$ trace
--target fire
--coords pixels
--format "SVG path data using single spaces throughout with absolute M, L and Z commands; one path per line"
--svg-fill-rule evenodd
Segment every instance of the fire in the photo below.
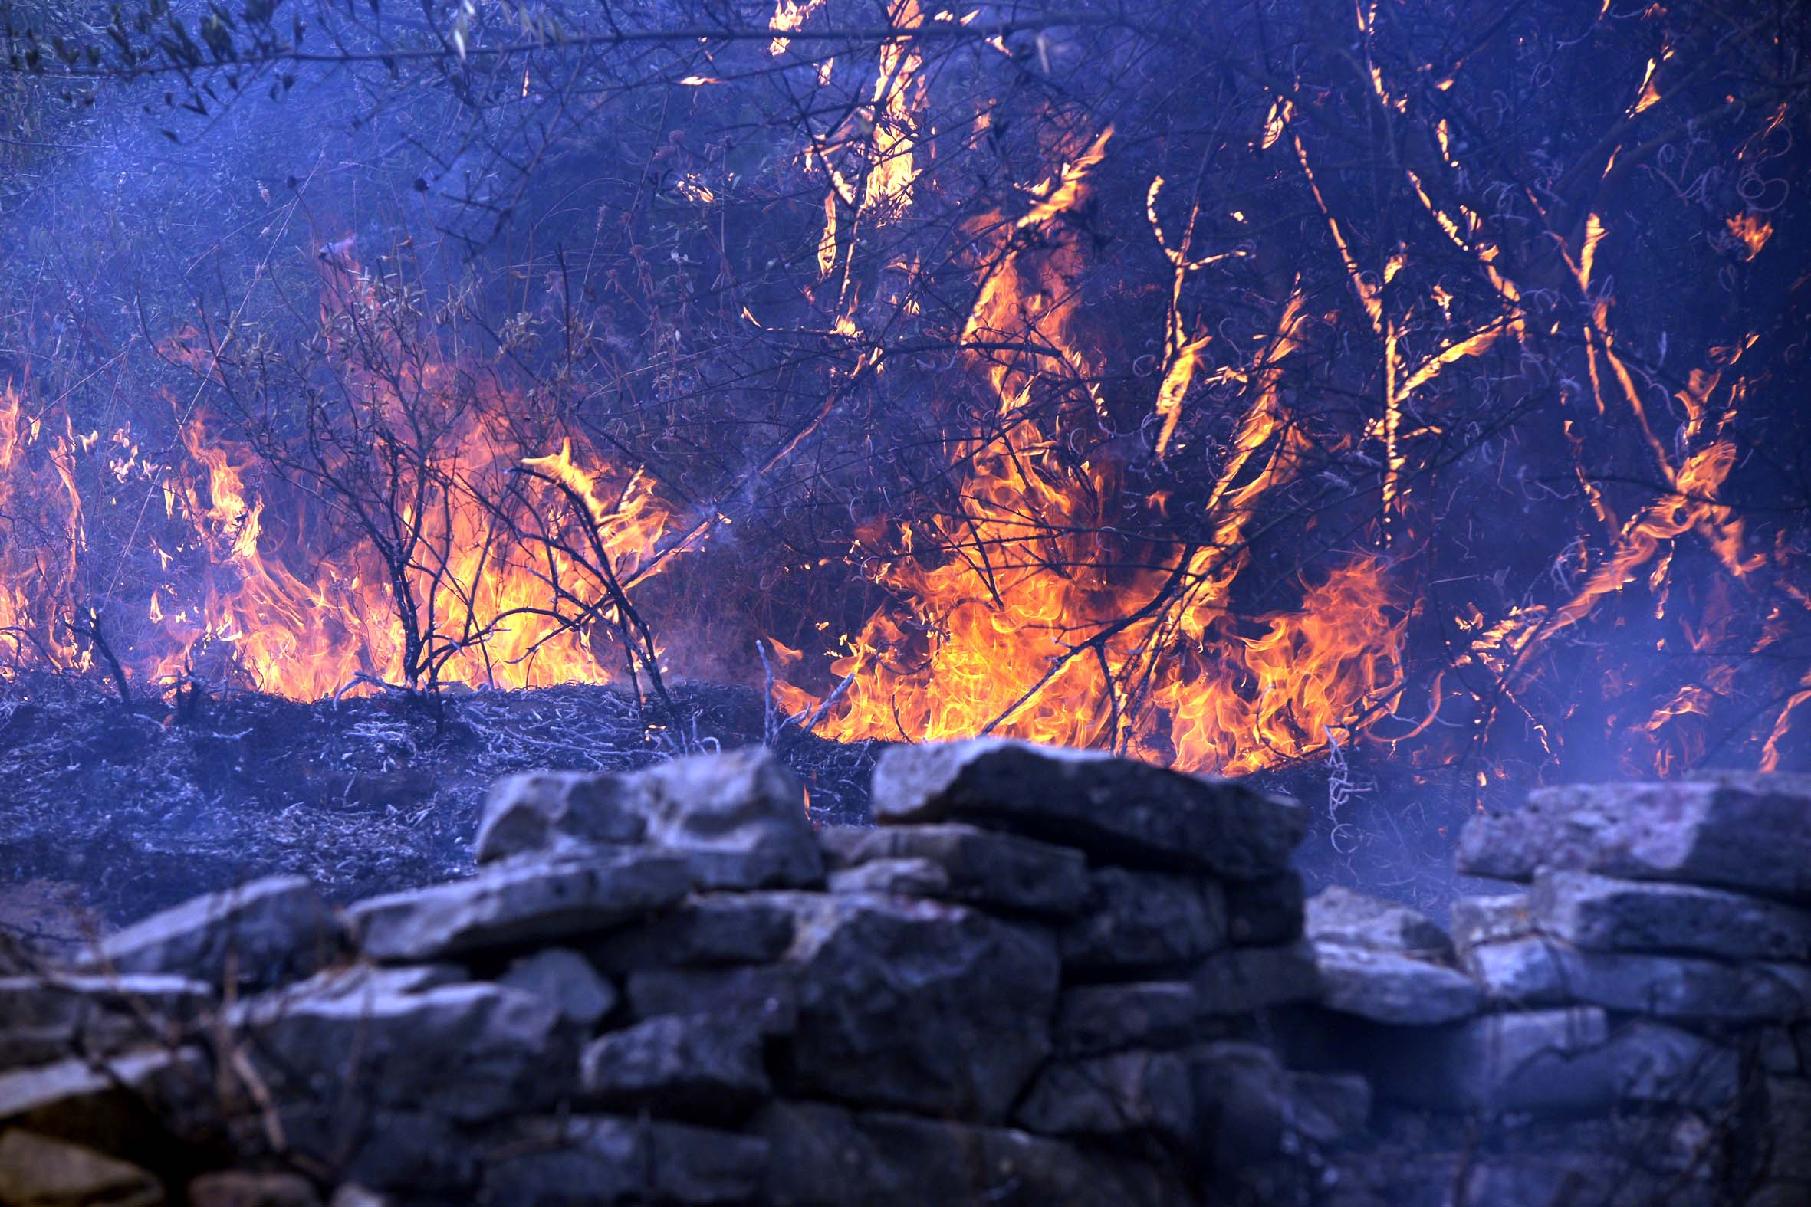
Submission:
M 1382 559 L 1358 557 L 1305 587 L 1301 608 L 1249 618 L 1227 606 L 1231 583 L 1247 565 L 1244 532 L 1264 492 L 1293 473 L 1295 449 L 1278 389 L 1281 363 L 1293 349 L 1303 309 L 1298 295 L 1286 305 L 1276 333 L 1253 364 L 1226 379 L 1246 382 L 1250 400 L 1239 435 L 1204 508 L 1214 538 L 1202 547 L 1151 548 L 1115 535 L 1110 501 L 1120 493 L 1119 468 L 1106 458 L 1084 462 L 1078 481 L 1047 421 L 1029 413 L 1033 390 L 1052 383 L 1052 367 L 1073 369 L 1084 382 L 1096 376 L 1080 325 L 1077 282 L 1086 264 L 1076 240 L 1052 228 L 1087 199 L 1089 174 L 1107 154 L 1108 129 L 1034 191 L 1032 208 L 1010 227 L 991 214 L 975 230 L 995 233 L 995 251 L 985 258 L 963 341 L 1048 348 L 1045 356 L 967 355 L 999 399 L 1000 431 L 959 444 L 952 459 L 967 472 L 961 512 L 923 525 L 937 539 L 920 552 L 901 540 L 878 574 L 901 604 L 872 614 L 830 669 L 847 683 L 819 730 L 840 738 L 932 739 L 996 731 L 1067 745 L 1109 745 L 1190 767 L 1248 772 L 1323 748 L 1331 730 L 1346 729 L 1398 689 L 1404 619 Z M 1166 445 L 1205 336 L 1177 341 L 1158 396 Z M 1210 261 L 1170 247 L 1154 217 L 1153 226 L 1180 273 Z M 781 694 L 788 708 L 813 707 L 814 698 L 792 687 Z M 1043 227 L 1035 248 L 1012 242 L 1011 231 Z
M 42 418 L 26 415 L 27 396 L 9 382 L 0 384 L 0 665 L 86 665 L 60 609 L 76 604 L 77 561 L 82 545 L 82 506 L 73 475 L 74 436 L 65 417 L 47 428 Z

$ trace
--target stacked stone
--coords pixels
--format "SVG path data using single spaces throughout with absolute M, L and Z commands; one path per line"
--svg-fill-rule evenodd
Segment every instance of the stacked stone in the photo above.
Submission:
M 1010 1119 L 1028 1131 L 1110 1151 L 1161 1153 L 1187 1191 L 1169 1197 L 1284 1203 L 1311 1199 L 1325 1164 L 1321 1153 L 1364 1124 L 1369 1095 L 1360 1078 L 1294 1074 L 1261 1039 L 1271 1010 L 1319 994 L 1312 956 L 1302 941 L 1302 886 L 1287 862 L 1307 823 L 1299 805 L 1234 782 L 1192 776 L 1097 754 L 992 740 L 894 749 L 881 758 L 874 777 L 873 810 L 878 829 L 828 834 L 832 887 L 902 890 L 966 903 L 1053 938 L 1059 976 L 1046 1058 L 1017 1098 Z
M 1380 1101 L 1371 1160 L 1348 1164 L 1355 1202 L 1397 1201 L 1443 1179 L 1480 1207 L 1574 1203 L 1811 1204 L 1811 783 L 1786 778 L 1724 777 L 1700 782 L 1562 787 L 1536 791 L 1523 811 L 1474 819 L 1461 837 L 1460 870 L 1526 884 L 1514 894 L 1462 899 L 1453 908 L 1453 941 L 1411 914 L 1333 890 L 1309 904 L 1309 921 L 1332 1013 L 1301 1028 L 1324 1061 L 1365 1071 Z
M 328 909 L 305 881 L 281 877 L 194 902 L 110 937 L 79 977 L 17 977 L 3 1035 L 22 1070 L 0 1076 L 0 1198 L 42 1203 L 187 1201 L 205 1207 L 441 1203 L 1143 1203 L 1194 1202 L 1228 1185 L 1276 1202 L 1252 1177 L 1302 1180 L 1288 1147 L 1331 1140 L 1363 1119 L 1365 1091 L 1355 1080 L 1291 1075 L 1252 1036 L 1271 1005 L 1314 994 L 1313 968 L 1300 945 L 1300 887 L 1284 864 L 1304 825 L 1296 805 L 1242 788 L 1114 759 L 989 741 L 889 751 L 876 776 L 877 829 L 812 831 L 798 781 L 764 750 L 682 759 L 630 775 L 534 773 L 501 782 L 486 803 L 472 878 Z

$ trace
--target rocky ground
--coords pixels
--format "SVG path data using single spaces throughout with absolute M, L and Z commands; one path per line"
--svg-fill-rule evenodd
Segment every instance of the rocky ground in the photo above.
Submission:
M 485 789 L 502 774 L 524 769 L 627 770 L 683 753 L 759 744 L 771 722 L 758 692 L 736 687 L 682 684 L 674 693 L 685 720 L 651 731 L 629 698 L 610 688 L 587 686 L 449 695 L 438 713 L 397 697 L 364 697 L 307 705 L 251 694 L 208 701 L 190 717 L 156 701 L 129 708 L 93 680 L 38 674 L 0 681 L 0 927 L 73 938 L 263 874 L 302 873 L 339 901 L 470 872 L 469 846 Z M 1289 792 L 1307 805 L 1312 828 L 1295 861 L 1311 888 L 1331 883 L 1359 886 L 1442 916 L 1458 885 L 1451 872 L 1452 842 L 1475 804 L 1460 769 L 1441 779 L 1365 762 L 1360 750 L 1342 777 L 1320 760 L 1255 777 L 1260 786 Z M 866 821 L 868 774 L 881 744 L 843 745 L 788 728 L 775 746 L 807 786 L 814 821 L 823 825 Z M 1330 801 L 1330 779 L 1358 790 L 1336 809 Z

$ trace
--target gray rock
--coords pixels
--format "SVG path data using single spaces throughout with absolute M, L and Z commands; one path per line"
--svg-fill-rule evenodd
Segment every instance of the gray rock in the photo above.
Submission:
M 612 933 L 590 947 L 589 955 L 599 967 L 618 972 L 659 967 L 755 963 L 773 960 L 783 955 L 792 941 L 794 920 L 790 906 L 759 893 L 709 893 L 693 896 L 672 910 L 639 925 Z
M 1536 790 L 1523 811 L 1475 817 L 1462 832 L 1458 859 L 1462 872 L 1513 880 L 1529 880 L 1539 868 L 1588 871 L 1637 880 L 1675 880 L 1811 901 L 1811 827 L 1804 824 L 1811 807 L 1811 777 L 1729 775 L 1707 780 L 1641 784 L 1580 785 Z
M 571 1091 L 575 1079 L 576 1035 L 552 1004 L 535 995 L 487 983 L 448 984 L 415 992 L 396 992 L 376 981 L 346 992 L 279 995 L 247 1001 L 231 1015 L 268 1083 L 280 1094 L 307 1101 L 326 1088 L 330 1094 L 355 1090 L 362 1101 L 398 1110 L 429 1111 L 459 1121 L 480 1120 L 542 1106 Z
M 808 817 L 802 783 L 770 749 L 750 747 L 726 753 L 683 757 L 640 771 L 629 777 L 636 804 L 647 820 L 647 840 L 659 845 L 688 852 L 701 888 L 812 887 L 824 883 L 823 860 Z
M 1364 895 L 1339 886 L 1330 886 L 1305 902 L 1305 934 L 1318 944 L 1331 943 L 1397 953 L 1438 961 L 1451 961 L 1454 946 L 1446 933 L 1422 914 L 1402 904 Z
M 790 1035 L 798 1028 L 799 988 L 796 968 L 780 965 L 751 965 L 743 966 L 691 968 L 657 968 L 629 973 L 625 983 L 632 1016 L 640 1020 L 666 1015 L 711 1015 L 746 1019 L 768 1036 Z
M 1017 1124 L 1039 1134 L 1066 1136 L 1119 1136 L 1147 1132 L 1186 1142 L 1192 1135 L 1195 1123 L 1194 1101 L 1188 1064 L 1179 1053 L 1135 1050 L 1044 1065 L 1013 1116 Z
M 1528 938 L 1479 945 L 1466 951 L 1463 963 L 1490 1001 L 1519 1006 L 1555 1005 L 1576 1002 L 1664 1018 L 1756 1022 L 1794 1017 L 1811 1011 L 1811 966 L 1755 962 L 1730 963 L 1685 957 L 1583 951 L 1556 939 Z
M 583 956 L 569 949 L 548 948 L 513 962 L 499 979 L 499 984 L 536 995 L 549 1002 L 565 1018 L 584 1030 L 588 1030 L 611 1012 L 618 1000 L 618 994 L 610 982 L 603 978 Z
M 1528 896 L 1528 909 L 1537 931 L 1586 949 L 1709 955 L 1722 958 L 1811 962 L 1811 911 L 1729 891 L 1691 886 L 1615 879 L 1581 872 L 1555 871 L 1538 873 Z
M 548 943 L 594 935 L 678 902 L 690 889 L 690 872 L 683 859 L 637 851 L 540 862 L 512 862 L 486 867 L 469 879 L 377 897 L 357 904 L 350 910 L 364 952 L 381 961 L 432 961 L 531 943 Z
M 487 1202 L 515 1207 L 605 1207 L 617 1204 L 673 1203 L 686 1204 L 743 1203 L 755 1201 L 768 1166 L 767 1144 L 760 1138 L 673 1123 L 589 1115 L 558 1119 L 532 1120 L 518 1126 L 508 1145 L 487 1163 L 484 1181 Z
M 1451 909 L 1452 938 L 1456 949 L 1461 952 L 1479 944 L 1527 936 L 1535 932 L 1527 894 L 1519 893 L 1461 897 L 1455 901 Z
M 1734 1052 L 1686 1031 L 1643 1020 L 1612 1026 L 1604 1011 L 1593 1006 L 1487 1015 L 1444 1027 L 1421 1029 L 1377 1028 L 1353 1044 L 1351 1054 L 1380 1097 L 1413 1106 L 1445 1110 L 1598 1114 L 1638 1104 L 1659 1104 L 1715 1111 L 1728 1108 L 1738 1088 L 1738 1062 Z
M 581 1087 L 588 1101 L 603 1107 L 668 1114 L 728 1117 L 747 1112 L 772 1091 L 763 1063 L 763 1038 L 755 1021 L 740 1017 L 663 1015 L 600 1037 L 585 1048 L 581 1061 Z
M 1234 944 L 1267 946 L 1287 944 L 1302 936 L 1304 924 L 1304 891 L 1300 874 L 1291 870 L 1253 880 L 1228 882 L 1224 887 L 1228 916 L 1229 937 Z
M 1079 985 L 1064 989 L 1059 996 L 1053 1035 L 1054 1050 L 1061 1056 L 1094 1055 L 1137 1047 L 1176 1047 L 1211 1039 L 1234 1038 L 1247 1029 L 1232 1016 L 1207 1014 L 1193 984 L 1186 981 L 1151 981 Z
M 26 976 L 0 977 L 0 1068 L 55 1061 L 79 1053 L 107 1053 L 161 1041 L 168 1026 L 194 1022 L 216 1000 L 209 985 L 177 976 L 132 974 L 128 975 Z
M 1471 978 L 1450 966 L 1390 951 L 1316 941 L 1314 949 L 1322 990 L 1321 1002 L 1326 1008 L 1387 1024 L 1426 1025 L 1449 1022 L 1476 1014 L 1484 997 Z
M 1104 867 L 1089 873 L 1089 911 L 1058 929 L 1058 946 L 1065 968 L 1090 973 L 1153 970 L 1193 963 L 1227 944 L 1227 920 L 1224 900 L 1218 883 L 1197 878 Z
M 952 743 L 892 747 L 882 754 L 875 770 L 872 804 L 875 819 L 886 824 L 956 820 L 1007 829 L 1050 842 L 1076 847 L 1107 862 L 1164 869 L 1209 872 L 1237 879 L 1255 879 L 1280 872 L 1306 830 L 1306 813 L 1296 802 L 1263 794 L 1240 782 L 1199 777 L 1101 753 L 1040 746 L 1003 739 L 986 738 Z
M 1076 850 L 956 823 L 873 827 L 828 827 L 818 835 L 832 869 L 855 872 L 874 861 L 926 860 L 944 873 L 938 891 L 923 894 L 1001 910 L 1067 916 L 1083 909 L 1088 891 L 1086 859 Z M 843 883 L 856 892 L 861 890 L 856 880 L 845 877 Z
M 702 888 L 810 887 L 823 883 L 822 860 L 806 812 L 802 784 L 771 751 L 758 746 L 730 752 L 683 757 L 632 773 L 578 772 L 538 772 L 501 779 L 487 799 L 474 851 L 481 864 L 527 854 L 564 857 L 589 849 L 643 843 L 685 854 Z
M 0 1202 L 26 1207 L 156 1207 L 166 1200 L 159 1181 L 145 1170 L 83 1146 L 71 1144 L 17 1128 L 0 1135 Z
M 989 1121 L 1001 1119 L 1049 1047 L 1048 1025 L 1054 1009 L 1059 967 L 1053 942 L 1046 936 L 955 905 L 890 897 L 797 895 L 797 935 L 787 963 L 796 970 L 799 1016 L 793 1047 L 793 1074 L 799 1087 L 837 1099 Z
M 1313 952 L 1306 942 L 1276 947 L 1236 947 L 1213 954 L 1199 966 L 1191 980 L 1204 1015 L 1244 1014 L 1283 1004 L 1316 1000 L 1320 993 L 1320 982 Z
M 337 957 L 344 943 L 343 929 L 336 915 L 307 878 L 299 876 L 272 876 L 194 899 L 144 919 L 105 938 L 84 962 L 86 968 L 121 973 L 165 973 L 220 984 L 229 977 L 242 986 L 267 986 L 308 974 Z
M 487 792 L 474 847 L 476 861 L 482 864 L 527 853 L 568 854 L 589 846 L 639 843 L 645 836 L 648 823 L 621 776 L 590 772 L 531 771 L 502 777 Z
M 1010 1207 L 1123 1207 L 1130 1204 L 1168 1204 L 1194 1201 L 1184 1184 L 1158 1161 L 1113 1157 L 1011 1128 L 978 1126 L 885 1112 L 856 1113 L 822 1103 L 776 1101 L 756 1116 L 755 1127 L 771 1146 L 768 1175 L 758 1201 L 784 1207 L 831 1207 L 856 1202 L 868 1207 L 918 1207 L 923 1204 L 1000 1204 Z
M 955 900 L 948 872 L 936 863 L 923 858 L 886 858 L 872 860 L 855 866 L 831 871 L 828 877 L 828 889 L 834 893 L 861 894 L 866 893 L 928 898 L 938 900 Z

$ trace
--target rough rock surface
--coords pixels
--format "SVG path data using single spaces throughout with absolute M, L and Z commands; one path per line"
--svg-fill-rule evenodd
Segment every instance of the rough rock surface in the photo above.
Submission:
M 1485 997 L 1471 977 L 1450 966 L 1389 951 L 1339 943 L 1315 943 L 1315 955 L 1324 1004 L 1330 1009 L 1363 1017 L 1379 1023 L 1424 1026 L 1466 1018 L 1477 1012 Z
M 832 869 L 857 869 L 874 861 L 910 860 L 928 862 L 944 873 L 941 887 L 928 895 L 1009 911 L 1020 910 L 1033 914 L 1074 915 L 1085 908 L 1089 886 L 1086 859 L 1079 851 L 965 825 L 939 824 L 825 828 L 819 836 Z
M 1058 960 L 1049 937 L 959 906 L 876 897 L 800 897 L 797 938 L 787 960 L 796 966 L 799 1017 L 792 1067 L 800 1087 L 840 1100 L 1000 1121 L 1050 1046 L 1049 1027 L 1057 992 Z
M 1479 816 L 1466 825 L 1459 844 L 1459 867 L 1472 874 L 1523 881 L 1542 867 L 1593 872 L 1632 879 L 1678 880 L 1811 901 L 1811 827 L 1804 822 L 1811 805 L 1811 776 L 1726 776 L 1703 780 L 1632 785 L 1594 784 L 1540 789 L 1531 794 L 1527 807 L 1519 812 Z
M 585 1099 L 601 1107 L 643 1107 L 656 1113 L 707 1116 L 734 1116 L 752 1108 L 772 1090 L 763 1064 L 762 1035 L 752 1020 L 701 1015 L 662 1015 L 605 1035 L 588 1045 L 582 1055 L 580 1082 Z
M 960 820 L 1004 826 L 1053 843 L 1073 846 L 1107 862 L 1164 869 L 1203 871 L 1241 880 L 1279 873 L 1306 830 L 1306 812 L 1291 800 L 1265 795 L 1242 783 L 1199 777 L 1089 751 L 1041 748 L 1017 741 L 990 738 L 939 745 L 893 747 L 884 753 L 876 765 L 872 806 L 876 819 L 884 824 Z
M 1597 1113 L 1631 1103 L 1680 1103 L 1709 1111 L 1728 1107 L 1737 1089 L 1737 1063 L 1734 1052 L 1680 1029 L 1649 1022 L 1613 1023 L 1604 1011 L 1589 1006 L 1494 1014 L 1408 1037 L 1408 1050 L 1377 1041 L 1358 1054 L 1378 1094 L 1407 1104 L 1446 1109 Z
M 325 1084 L 355 1086 L 361 1098 L 382 1106 L 429 1111 L 462 1121 L 495 1117 L 552 1100 L 562 1091 L 576 1045 L 571 1031 L 554 1005 L 537 995 L 485 983 L 445 984 L 415 992 L 399 992 L 376 983 L 350 992 L 276 995 L 247 1002 L 237 1011 L 235 1023 L 253 1039 L 253 1056 L 265 1069 L 265 1079 L 307 1099 Z M 447 1054 L 458 1054 L 449 1068 Z
M 168 973 L 217 984 L 229 977 L 244 986 L 264 986 L 310 973 L 335 958 L 343 941 L 343 929 L 335 913 L 308 879 L 298 876 L 274 876 L 209 895 L 153 915 L 104 939 L 87 963 L 92 969 L 123 973 Z
M 1580 872 L 1554 871 L 1538 873 L 1526 900 L 1529 920 L 1537 932 L 1592 950 L 1706 955 L 1719 958 L 1811 962 L 1811 911 L 1752 896 L 1691 885 L 1621 880 Z
M 688 854 L 699 882 L 708 887 L 811 886 L 823 882 L 823 865 L 806 813 L 803 788 L 796 776 L 771 752 L 756 746 L 723 754 L 683 757 L 632 773 L 532 773 L 507 777 L 487 797 L 475 847 L 480 864 L 522 855 L 563 855 L 594 848 L 642 843 Z
M 1466 951 L 1464 963 L 1490 1001 L 1525 1006 L 1546 1006 L 1575 1001 L 1664 1018 L 1747 1021 L 1811 1014 L 1811 965 L 1725 961 L 1634 953 L 1583 951 L 1564 942 L 1540 937 L 1481 944 Z
M 1058 930 L 1059 950 L 1065 967 L 1085 974 L 1174 968 L 1198 961 L 1227 944 L 1227 918 L 1223 892 L 1217 884 L 1188 877 L 1136 872 L 1110 867 L 1097 869 L 1089 875 L 1089 911 Z
M 634 852 L 608 855 L 584 855 L 549 861 L 514 862 L 488 867 L 469 879 L 360 902 L 350 911 L 362 950 L 376 960 L 427 961 L 463 956 L 533 940 L 561 940 L 600 932 L 678 902 L 692 886 L 690 869 L 683 859 L 669 855 Z

